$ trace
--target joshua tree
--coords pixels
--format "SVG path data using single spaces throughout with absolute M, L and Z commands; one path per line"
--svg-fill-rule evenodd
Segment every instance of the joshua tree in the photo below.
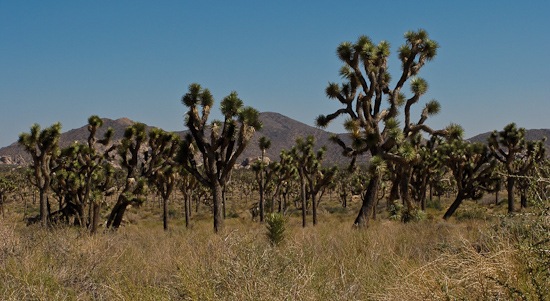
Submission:
M 266 136 L 260 137 L 258 145 L 261 151 L 261 155 L 260 160 L 254 164 L 253 169 L 256 174 L 256 180 L 258 184 L 260 200 L 259 198 L 259 210 L 260 222 L 264 222 L 265 208 L 265 193 L 266 187 L 270 179 L 272 174 L 271 172 L 267 172 L 268 164 L 265 163 L 265 156 L 266 150 L 270 148 L 271 142 Z
M 297 176 L 297 167 L 294 163 L 293 155 L 284 150 L 282 150 L 280 154 L 280 158 L 279 162 L 275 162 L 273 167 L 270 168 L 274 170 L 273 178 L 274 186 L 272 198 L 272 209 L 274 206 L 275 198 L 279 199 L 279 213 L 284 214 L 285 210 L 286 210 L 287 200 L 282 193 L 284 189 L 290 186 L 290 182 Z
M 373 158 L 378 158 L 398 164 L 401 176 L 399 180 L 401 196 L 409 208 L 412 204 L 408 195 L 408 184 L 410 177 L 410 165 L 419 157 L 410 143 L 409 139 L 421 131 L 430 134 L 443 134 L 444 131 L 436 132 L 424 124 L 429 116 L 438 113 L 440 106 L 436 100 L 429 101 L 421 112 L 419 120 L 415 123 L 411 121 L 411 109 L 427 91 L 428 85 L 425 80 L 417 76 L 421 68 L 437 54 L 438 44 L 429 38 L 426 30 L 405 33 L 405 44 L 399 48 L 399 58 L 401 62 L 401 72 L 395 84 L 390 84 L 391 77 L 388 71 L 388 58 L 390 54 L 390 44 L 384 40 L 375 46 L 367 36 L 360 36 L 356 43 L 344 42 L 337 47 L 337 54 L 344 64 L 339 73 L 346 82 L 341 85 L 330 82 L 325 92 L 329 98 L 338 100 L 344 107 L 328 115 L 322 115 L 317 118 L 317 126 L 325 127 L 336 118 L 343 115 L 348 117 L 345 125 L 353 140 L 351 147 L 335 136 L 334 140 L 344 149 L 344 155 L 354 157 L 369 152 Z M 376 200 L 376 193 L 381 179 L 379 174 L 370 178 L 367 191 L 359 213 L 355 221 L 355 225 L 366 226 Z M 412 96 L 408 99 L 402 91 L 406 82 L 410 83 Z M 401 129 L 397 117 L 403 118 L 403 126 Z M 387 108 L 383 105 L 385 101 L 389 102 Z M 398 116 L 401 109 L 402 115 Z
M 191 208 L 191 201 L 196 198 L 197 209 L 200 201 L 200 189 L 202 184 L 193 176 L 184 169 L 180 169 L 180 175 L 179 188 L 182 193 L 184 201 L 184 208 L 185 222 L 186 228 L 189 228 L 192 209 Z
M 317 225 L 317 209 L 318 203 L 317 196 L 322 189 L 331 183 L 336 174 L 336 168 L 322 168 L 321 164 L 324 158 L 326 149 L 324 147 L 315 152 L 314 149 L 315 140 L 313 136 L 308 136 L 305 141 L 300 138 L 296 140 L 296 144 L 291 151 L 294 157 L 294 161 L 297 165 L 297 169 L 300 179 L 302 203 L 302 226 L 306 227 L 307 195 L 311 201 L 313 220 L 313 224 Z
M 104 196 L 112 194 L 115 190 L 111 182 L 114 171 L 109 161 L 111 151 L 115 149 L 115 146 L 108 147 L 114 131 L 110 128 L 106 131 L 103 139 L 99 140 L 96 137 L 97 130 L 104 124 L 100 117 L 93 115 L 88 120 L 88 129 L 89 135 L 86 143 L 75 143 L 61 150 L 61 154 L 57 159 L 57 166 L 52 188 L 60 199 L 59 209 L 56 213 L 68 220 L 69 215 L 75 215 L 75 224 L 84 227 L 89 227 L 92 234 L 96 231 L 99 221 L 100 206 Z M 96 143 L 100 144 L 104 147 L 101 151 Z
M 420 159 L 417 164 L 413 165 L 412 169 L 411 186 L 413 187 L 412 191 L 413 199 L 420 204 L 422 210 L 426 210 L 426 202 L 428 185 L 432 182 L 432 176 L 444 173 L 445 170 L 441 161 L 435 156 L 433 154 L 440 141 L 438 137 L 434 137 L 425 143 L 418 142 L 418 154 L 420 155 Z
M 124 187 L 110 213 L 107 223 L 107 227 L 116 229 L 121 225 L 125 211 L 129 205 L 140 205 L 145 201 L 144 196 L 147 190 L 146 180 L 140 175 L 140 157 L 140 150 L 145 144 L 147 139 L 146 128 L 145 124 L 141 123 L 136 123 L 126 128 L 123 139 L 118 147 L 118 153 L 121 158 L 121 165 L 125 172 L 125 178 Z
M 234 185 L 237 186 L 236 190 L 239 191 L 241 200 L 244 200 L 247 205 L 251 198 L 251 196 L 255 190 L 255 176 L 253 172 L 249 170 L 245 169 L 240 169 L 237 171 L 236 169 L 234 176 Z
M 494 191 L 496 184 L 496 177 L 494 173 L 494 169 L 496 165 L 496 161 L 486 145 L 479 143 L 471 143 L 462 139 L 461 136 L 462 129 L 455 127 L 457 133 L 460 133 L 455 137 L 451 138 L 437 146 L 437 152 L 440 162 L 443 162 L 451 171 L 456 181 L 457 191 L 457 195 L 454 201 L 444 215 L 444 219 L 449 219 L 464 199 L 480 199 L 486 191 Z
M 52 167 L 55 158 L 58 154 L 59 150 L 58 144 L 61 133 L 61 123 L 56 123 L 51 126 L 41 131 L 40 127 L 37 123 L 32 126 L 29 133 L 21 133 L 18 141 L 32 157 L 31 170 L 32 168 L 32 176 L 28 178 L 32 184 L 39 190 L 40 200 L 40 220 L 42 225 L 46 226 L 49 220 L 48 201 L 47 199 L 52 178 Z
M 177 183 L 179 171 L 175 159 L 180 142 L 179 138 L 176 134 L 167 132 L 161 129 L 152 129 L 149 133 L 148 150 L 145 154 L 144 159 L 145 163 L 143 173 L 151 185 L 155 187 L 162 199 L 163 205 L 163 224 L 164 230 L 168 230 L 168 201 Z
M 110 145 L 114 133 L 114 129 L 108 128 L 104 135 L 103 139 L 97 140 L 96 135 L 98 129 L 103 126 L 103 120 L 98 116 L 94 115 L 88 118 L 88 129 L 89 133 L 87 146 L 89 153 L 84 156 L 86 176 L 86 186 L 85 190 L 89 199 L 89 218 L 88 222 L 91 234 L 96 233 L 99 223 L 99 218 L 102 201 L 100 197 L 108 196 L 114 194 L 116 188 L 113 181 L 114 173 L 114 169 L 111 163 L 111 152 L 116 149 L 116 145 Z M 106 148 L 103 151 L 99 150 L 96 146 L 97 143 Z
M 198 84 L 194 83 L 189 86 L 189 91 L 182 98 L 182 102 L 188 109 L 186 116 L 186 125 L 189 131 L 182 143 L 180 150 L 179 159 L 185 169 L 197 178 L 200 182 L 211 190 L 213 201 L 214 229 L 217 233 L 223 228 L 222 207 L 222 188 L 227 182 L 236 160 L 244 150 L 255 131 L 261 128 L 258 111 L 250 107 L 243 107 L 243 101 L 239 99 L 237 93 L 233 92 L 221 101 L 221 112 L 225 121 L 217 121 L 207 124 L 210 113 L 214 100 L 209 90 L 203 88 Z M 200 152 L 203 167 L 200 168 L 195 155 L 195 148 Z
M 16 191 L 17 187 L 16 183 L 12 180 L 7 177 L 0 177 L 0 211 L 2 215 L 3 218 L 4 216 L 4 205 L 6 201 L 8 195 L 15 191 Z
M 510 123 L 500 132 L 494 131 L 488 139 L 490 149 L 494 156 L 506 168 L 506 183 L 508 198 L 508 213 L 514 212 L 514 188 L 517 178 L 525 175 L 532 167 L 534 163 L 543 159 L 545 151 L 544 144 L 544 140 L 538 141 L 526 141 L 524 128 L 517 128 L 515 123 Z M 522 206 L 524 205 L 522 201 Z

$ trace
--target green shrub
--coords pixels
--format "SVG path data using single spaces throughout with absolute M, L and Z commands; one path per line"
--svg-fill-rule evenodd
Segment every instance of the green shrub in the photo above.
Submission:
M 435 200 L 429 201 L 429 199 L 426 203 L 426 207 L 438 210 L 442 210 L 442 206 L 440 201 L 439 200 Z
M 401 220 L 402 216 L 402 213 L 403 205 L 397 202 L 392 202 L 394 203 L 389 206 L 389 219 L 394 220 Z
M 419 209 L 415 209 L 411 211 L 404 211 L 402 214 L 402 221 L 406 223 L 409 222 L 416 222 L 424 220 L 428 219 L 427 218 L 427 214 L 423 211 Z
M 237 212 L 233 211 L 229 212 L 226 216 L 226 218 L 239 218 L 240 216 Z
M 457 212 L 456 213 L 456 219 L 460 221 L 471 220 L 485 220 L 487 217 L 487 213 L 485 209 L 481 207 L 472 207 L 470 208 L 466 208 Z
M 276 245 L 280 244 L 283 240 L 285 235 L 285 227 L 286 221 L 283 215 L 278 213 L 271 213 L 266 216 L 266 226 L 267 232 L 266 234 L 268 238 L 272 245 Z

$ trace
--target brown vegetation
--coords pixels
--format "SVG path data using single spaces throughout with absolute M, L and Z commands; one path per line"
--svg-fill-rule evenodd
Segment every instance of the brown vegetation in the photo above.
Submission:
M 535 241 L 542 238 L 541 227 L 550 227 L 548 216 L 530 215 L 511 217 L 497 216 L 506 210 L 505 204 L 488 209 L 472 203 L 458 210 L 456 219 L 446 223 L 440 220 L 441 211 L 429 207 L 427 221 L 405 224 L 384 219 L 373 222 L 368 231 L 354 229 L 349 223 L 359 204 L 350 204 L 352 208 L 329 214 L 338 204 L 326 201 L 321 209 L 321 223 L 315 227 L 301 228 L 298 212 L 289 218 L 285 241 L 274 247 L 266 237 L 264 226 L 254 222 L 239 209 L 236 215 L 244 216 L 226 220 L 226 229 L 217 235 L 212 232 L 210 219 L 196 213 L 192 229 L 186 230 L 180 214 L 175 213 L 173 230 L 165 232 L 161 225 L 161 208 L 151 200 L 144 209 L 129 209 L 129 223 L 115 232 L 109 231 L 92 236 L 82 229 L 65 227 L 50 229 L 23 226 L 15 203 L 6 208 L 10 214 L 0 221 L 0 294 L 4 300 L 447 300 L 464 299 L 469 300 L 514 299 L 538 300 L 537 291 L 549 296 L 547 288 L 537 287 L 534 281 L 548 280 L 548 274 L 534 274 L 549 258 L 537 257 L 533 247 Z M 237 203 L 229 207 L 246 207 Z

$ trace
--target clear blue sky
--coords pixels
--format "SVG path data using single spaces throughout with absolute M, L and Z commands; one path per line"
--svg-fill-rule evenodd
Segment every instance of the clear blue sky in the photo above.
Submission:
M 430 83 L 429 94 L 422 100 L 438 99 L 442 105 L 441 113 L 426 123 L 439 129 L 452 122 L 462 124 L 467 136 L 504 127 L 510 121 L 526 128 L 550 128 L 550 77 L 548 56 L 550 52 L 550 1 L 252 1 L 16 1 L 0 0 L 0 147 L 12 143 L 35 122 L 45 127 L 60 120 L 64 131 L 84 125 L 91 114 L 115 119 L 125 117 L 169 130 L 183 130 L 184 107 L 179 101 L 190 83 L 197 82 L 212 90 L 217 102 L 235 89 L 246 104 L 263 111 L 275 111 L 311 125 L 317 115 L 330 113 L 339 107 L 326 97 L 323 91 L 329 81 L 339 81 L 338 70 L 341 65 L 335 54 L 336 47 L 343 41 L 355 41 L 360 34 L 369 35 L 374 41 L 387 40 L 392 44 L 392 74 L 399 71 L 395 50 L 403 43 L 403 32 L 423 28 L 440 44 L 439 55 L 419 74 Z M 342 121 L 337 120 L 328 130 L 342 132 Z

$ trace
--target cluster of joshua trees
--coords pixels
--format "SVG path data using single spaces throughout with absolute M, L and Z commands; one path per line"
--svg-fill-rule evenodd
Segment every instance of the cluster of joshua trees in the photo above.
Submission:
M 43 130 L 35 123 L 29 133 L 20 134 L 19 142 L 33 158 L 27 178 L 39 193 L 39 221 L 44 225 L 54 222 L 65 222 L 97 231 L 103 209 L 109 209 L 105 226 L 115 229 L 120 226 L 128 206 L 142 204 L 153 190 L 163 202 L 164 228 L 168 229 L 168 202 L 175 189 L 183 193 L 186 224 L 189 225 L 192 196 L 201 190 L 208 194 L 216 232 L 222 229 L 225 215 L 225 192 L 230 182 L 246 181 L 254 183 L 259 195 L 258 210 L 259 220 L 263 221 L 265 211 L 286 213 L 289 205 L 301 210 L 304 227 L 309 210 L 316 225 L 318 205 L 326 191 L 337 191 L 344 208 L 352 195 L 358 195 L 362 202 L 354 224 L 363 227 L 376 213 L 376 203 L 386 198 L 388 210 L 403 205 L 402 221 L 414 219 L 417 213 L 425 209 L 427 199 L 451 190 L 457 195 L 443 217 L 449 219 L 464 199 L 480 199 L 484 192 L 498 192 L 504 182 L 508 195 L 508 212 L 515 212 L 514 189 L 518 189 L 522 207 L 527 205 L 527 195 L 530 185 L 529 177 L 539 164 L 545 164 L 544 141 L 526 141 L 525 130 L 511 123 L 501 131 L 494 131 L 486 143 L 474 143 L 464 140 L 460 126 L 453 124 L 444 129 L 434 130 L 426 124 L 428 117 L 439 112 L 440 104 L 435 100 L 426 102 L 417 120 L 412 120 L 411 109 L 428 90 L 428 83 L 418 75 L 425 64 L 437 55 L 438 45 L 424 30 L 405 33 L 405 43 L 397 50 L 402 70 L 393 84 L 388 69 L 390 46 L 385 40 L 375 45 L 367 36 L 360 36 L 355 43 L 345 42 L 338 46 L 337 55 L 343 63 L 340 73 L 344 83 L 330 83 L 326 89 L 328 98 L 339 102 L 342 107 L 331 114 L 319 116 L 316 120 L 317 126 L 324 127 L 340 116 L 346 117 L 345 126 L 351 138 L 347 143 L 335 136 L 332 141 L 342 147 L 342 155 L 350 158 L 350 165 L 345 167 L 328 167 L 324 161 L 325 149 L 317 147 L 313 137 L 299 138 L 292 149 L 281 151 L 279 160 L 270 162 L 263 157 L 272 143 L 265 136 L 259 139 L 261 156 L 251 167 L 252 178 L 232 177 L 237 160 L 262 125 L 257 110 L 245 106 L 235 91 L 223 99 L 220 106 L 223 120 L 208 121 L 214 100 L 209 90 L 192 83 L 181 101 L 186 108 L 185 123 L 188 130 L 183 138 L 160 129 L 148 129 L 144 124 L 136 123 L 126 128 L 122 141 L 113 142 L 113 129 L 108 129 L 102 137 L 96 137 L 104 122 L 97 115 L 88 119 L 88 138 L 85 143 L 77 142 L 63 149 L 58 146 L 62 127 L 59 122 Z M 0 177 L 0 206 L 6 194 L 14 190 L 13 181 Z M 358 156 L 366 156 L 371 159 L 366 167 L 356 166 Z M 58 210 L 52 212 L 49 196 L 55 196 Z M 116 196 L 116 202 L 106 207 L 105 197 Z M 410 94 L 405 93 L 405 85 L 410 85 Z M 245 190 L 244 184 L 238 189 Z

